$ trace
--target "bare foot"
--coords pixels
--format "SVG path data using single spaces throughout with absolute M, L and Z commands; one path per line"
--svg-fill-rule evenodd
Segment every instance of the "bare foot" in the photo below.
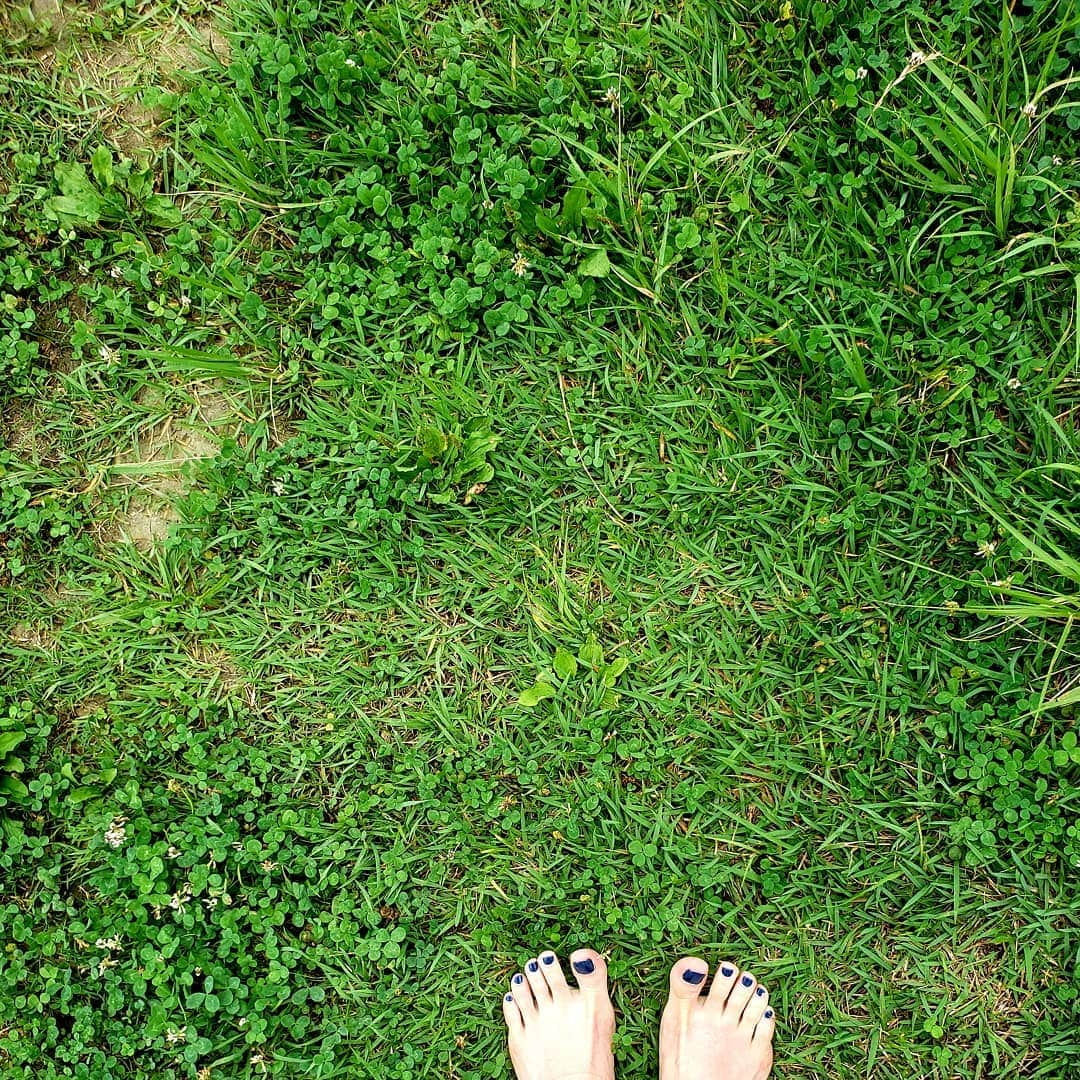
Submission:
M 708 965 L 700 958 L 690 957 L 677 962 L 670 973 L 670 996 L 662 1016 L 660 1032 L 660 1080 L 766 1080 L 773 1062 L 772 1041 L 775 1025 L 774 1011 L 768 1006 L 768 992 L 748 973 L 740 972 L 734 963 L 721 963 L 708 995 L 702 996 L 699 989 L 708 973 Z
M 589 949 L 580 949 L 571 954 L 571 961 L 580 990 L 569 986 L 555 953 L 547 951 L 526 964 L 524 973 L 515 974 L 511 980 L 510 991 L 503 996 L 503 1011 L 508 1027 L 509 1052 L 518 1080 L 614 1080 L 614 1061 L 611 1044 L 614 1027 L 614 1011 L 608 996 L 605 963 L 598 953 Z

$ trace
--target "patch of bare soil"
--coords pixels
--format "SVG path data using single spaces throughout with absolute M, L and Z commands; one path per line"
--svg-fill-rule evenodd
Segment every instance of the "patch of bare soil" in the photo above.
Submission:
M 170 526 L 180 519 L 174 503 L 188 488 L 190 467 L 199 460 L 214 457 L 218 452 L 223 438 L 236 434 L 239 417 L 236 405 L 218 388 L 198 390 L 194 413 L 183 416 L 169 415 L 142 432 L 134 446 L 113 459 L 113 483 L 134 488 L 127 506 L 102 536 L 104 543 L 131 543 L 141 550 L 149 550 L 167 537 Z
M 100 110 L 104 133 L 117 148 L 132 154 L 159 148 L 166 142 L 158 133 L 164 118 L 160 111 L 144 103 L 143 94 L 149 87 L 179 88 L 187 75 L 204 69 L 215 62 L 227 65 L 230 59 L 229 40 L 208 17 L 191 25 L 178 22 L 144 25 L 114 41 L 77 39 L 64 31 L 66 21 L 54 25 L 55 42 L 38 55 L 43 67 L 58 74 L 60 85 L 68 96 Z M 43 5 L 53 4 L 61 20 L 65 20 L 59 0 L 39 0 Z
M 39 425 L 32 406 L 19 400 L 13 400 L 5 410 L 0 411 L 0 442 L 7 449 L 12 451 L 22 458 L 26 458 L 32 461 L 39 461 L 47 455 L 49 447 L 45 439 L 39 432 Z

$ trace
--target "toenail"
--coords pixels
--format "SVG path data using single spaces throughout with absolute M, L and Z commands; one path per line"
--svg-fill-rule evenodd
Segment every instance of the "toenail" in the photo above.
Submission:
M 750 987 L 753 983 L 753 978 L 749 975 L 743 975 L 741 982 L 743 986 Z
M 764 1019 L 771 1019 L 774 1015 L 772 1009 L 767 1009 L 764 1013 Z
M 523 981 L 524 977 L 522 974 L 518 973 L 519 974 L 515 974 L 512 981 L 516 984 L 520 985 Z
M 763 996 L 765 992 L 764 987 L 759 986 L 756 992 L 756 996 Z
M 594 963 L 591 959 L 587 958 L 580 961 L 573 962 L 574 971 L 580 974 L 589 974 L 593 972 L 595 967 Z
M 508 993 L 505 997 L 505 1001 L 509 1003 L 513 1001 L 513 995 Z
M 549 965 L 553 963 L 555 958 L 553 954 L 546 954 L 541 959 L 545 965 Z
M 725 966 L 721 968 L 721 972 L 724 977 L 729 977 L 734 974 L 734 969 L 731 967 L 727 967 Z
M 527 966 L 529 972 L 534 973 L 537 971 L 539 966 L 535 960 L 529 962 Z
M 691 984 L 696 985 L 700 984 L 705 978 L 705 973 L 688 969 L 683 972 L 682 977 L 685 981 Z

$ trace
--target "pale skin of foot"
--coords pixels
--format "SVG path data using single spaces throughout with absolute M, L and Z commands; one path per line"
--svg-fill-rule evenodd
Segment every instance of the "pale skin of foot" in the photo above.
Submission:
M 514 975 L 502 1002 L 510 1053 L 517 1080 L 614 1080 L 614 1061 L 611 1046 L 615 1015 L 608 995 L 606 966 L 598 952 L 583 948 L 570 955 L 579 988 L 570 986 L 555 954 L 547 950 L 526 964 L 524 970 Z M 699 993 L 709 968 L 703 960 L 692 956 L 676 962 L 670 974 L 670 996 L 662 1017 L 660 1035 L 660 1080 L 766 1080 L 771 1070 L 774 1017 L 765 988 L 731 962 L 720 964 L 708 995 Z
M 769 992 L 748 972 L 741 972 L 733 962 L 722 962 L 715 973 L 710 991 L 704 995 L 699 992 L 709 966 L 697 956 L 679 960 L 671 970 L 669 999 L 662 1015 L 660 1033 L 660 1080 L 765 1080 L 770 1074 L 773 1059 L 772 1040 L 775 1027 L 774 1011 L 768 1006 Z

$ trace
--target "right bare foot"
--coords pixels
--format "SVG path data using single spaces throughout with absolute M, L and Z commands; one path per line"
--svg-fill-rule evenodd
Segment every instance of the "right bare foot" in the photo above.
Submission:
M 748 973 L 740 972 L 734 963 L 725 962 L 720 965 L 709 993 L 703 997 L 699 992 L 708 972 L 708 965 L 698 957 L 688 957 L 677 962 L 670 973 L 670 995 L 662 1017 L 660 1031 L 660 1080 L 766 1080 L 773 1062 L 772 1039 L 775 1027 L 774 1011 L 768 1006 L 768 992 Z

